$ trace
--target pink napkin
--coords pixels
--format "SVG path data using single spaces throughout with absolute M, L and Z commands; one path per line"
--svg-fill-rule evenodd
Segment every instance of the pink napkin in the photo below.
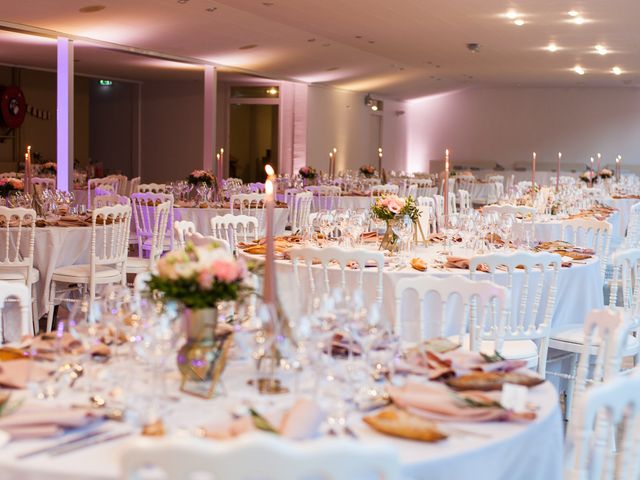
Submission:
M 18 359 L 15 360 L 0 362 L 0 385 L 9 388 L 24 389 L 31 378 L 44 378 L 49 373 L 45 366 L 30 359 Z
M 497 401 L 501 392 L 482 392 L 470 391 L 455 393 L 444 384 L 430 382 L 426 384 L 408 383 L 402 387 L 387 387 L 388 392 L 394 404 L 410 413 L 429 420 L 440 421 L 481 422 L 494 421 L 529 420 L 535 419 L 535 413 L 528 412 L 519 414 L 509 411 L 501 407 Z M 472 400 L 476 405 L 481 404 L 484 406 L 472 406 L 464 400 Z
M 94 421 L 98 418 L 92 411 L 85 409 L 73 409 L 64 407 L 46 406 L 41 404 L 35 405 L 36 404 L 23 407 L 13 414 L 0 418 L 0 429 L 9 433 L 12 439 L 45 438 L 60 434 L 67 428 L 76 428 L 81 427 Z

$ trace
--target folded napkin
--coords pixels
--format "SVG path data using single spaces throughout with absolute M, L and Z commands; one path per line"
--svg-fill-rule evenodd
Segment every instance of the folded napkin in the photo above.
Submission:
M 460 269 L 464 269 L 468 270 L 470 267 L 470 261 L 468 258 L 453 256 L 447 256 L 446 260 L 445 267 L 449 268 Z M 489 272 L 488 266 L 484 264 L 479 264 L 476 269 L 478 271 L 485 272 Z
M 316 403 L 308 399 L 300 399 L 278 419 L 278 415 L 274 413 L 265 414 L 262 419 L 279 434 L 287 438 L 297 440 L 304 440 L 313 438 L 317 436 L 321 425 L 324 420 L 325 414 Z M 265 426 L 256 424 L 256 420 L 253 416 L 248 415 L 237 418 L 228 419 L 213 425 L 201 428 L 205 437 L 220 440 L 233 438 L 247 432 L 254 431 Z
M 75 409 L 59 406 L 47 406 L 42 404 L 24 405 L 16 412 L 0 419 L 0 430 L 6 431 L 14 439 L 48 438 L 62 434 L 65 429 L 82 427 L 96 421 L 99 417 L 96 413 L 88 409 Z
M 483 392 L 469 391 L 456 393 L 444 384 L 433 382 L 422 384 L 410 382 L 402 387 L 387 386 L 387 391 L 395 405 L 421 418 L 438 421 L 482 422 L 495 421 L 534 420 L 536 416 L 534 412 L 517 413 L 504 409 L 498 401 L 500 392 Z
M 366 242 L 370 242 L 379 240 L 378 239 L 378 233 L 374 231 L 370 231 L 372 232 L 365 232 L 361 234 L 361 241 Z
M 31 359 L 27 358 L 0 362 L 0 385 L 7 388 L 24 389 L 30 380 L 43 379 L 48 375 L 49 371 L 46 366 Z

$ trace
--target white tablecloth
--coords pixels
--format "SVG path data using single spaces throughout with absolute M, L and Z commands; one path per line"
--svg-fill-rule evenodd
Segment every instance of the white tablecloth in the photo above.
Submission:
M 552 324 L 553 328 L 574 324 L 582 324 L 586 315 L 590 310 L 603 307 L 603 286 L 598 258 L 592 258 L 584 263 L 576 264 L 569 268 L 561 268 L 557 280 L 557 286 Z M 423 273 L 408 267 L 399 270 L 384 270 L 383 275 L 383 313 L 388 319 L 396 318 L 396 310 L 394 294 L 395 286 L 399 279 L 424 275 L 434 275 L 438 276 L 455 275 L 469 276 L 469 271 L 458 269 L 437 270 L 432 268 Z M 302 307 L 298 302 L 309 301 L 305 296 L 306 292 L 296 281 L 292 263 L 287 260 L 278 260 L 276 264 L 277 279 L 279 295 L 285 309 L 289 309 L 289 314 L 294 318 L 299 312 L 293 309 Z M 366 297 L 369 302 L 375 301 L 377 281 L 377 273 L 375 268 L 367 268 L 364 273 L 363 288 Z M 408 338 L 417 335 L 419 316 L 418 312 L 408 312 L 403 310 L 402 320 L 412 319 L 403 325 L 403 330 Z M 516 270 L 513 275 L 512 310 L 518 308 L 517 301 L 524 273 Z M 415 250 L 414 255 L 427 260 L 435 258 L 442 247 L 437 246 L 422 247 Z M 340 285 L 340 271 L 338 267 L 329 267 L 330 285 Z M 315 264 L 312 268 L 317 288 L 322 291 L 322 268 Z M 347 285 L 356 286 L 359 273 L 358 270 L 346 270 Z M 499 270 L 496 274 L 496 282 L 506 286 L 508 281 L 508 274 Z M 300 269 L 301 280 L 305 286 L 307 281 L 307 269 L 303 265 Z M 475 278 L 483 280 L 489 275 L 479 271 Z M 430 323 L 427 310 L 422 320 L 428 327 Z M 259 255 L 243 255 L 259 261 L 265 257 Z M 469 258 L 470 252 L 461 251 L 453 253 Z M 291 298 L 291 292 L 300 292 L 295 298 Z
M 538 418 L 532 423 L 497 423 L 473 424 L 459 423 L 442 425 L 478 434 L 472 435 L 453 432 L 448 440 L 435 444 L 430 444 L 392 438 L 375 432 L 362 422 L 358 413 L 349 418 L 349 424 L 363 443 L 387 442 L 396 447 L 406 476 L 413 479 L 438 480 L 512 480 L 516 479 L 539 480 L 561 480 L 563 452 L 562 428 L 556 392 L 550 384 L 545 383 L 530 390 L 528 401 L 539 405 Z M 41 455 L 22 460 L 14 459 L 17 454 L 47 445 L 51 445 L 53 441 L 26 441 L 14 442 L 0 449 L 0 479 L 5 480 L 114 480 L 118 478 L 120 455 L 127 445 L 127 438 L 98 445 L 57 457 Z M 245 384 L 249 374 L 245 363 L 230 361 L 223 378 L 228 394 L 205 400 L 180 394 L 177 401 L 170 403 L 170 412 L 164 423 L 170 432 L 191 431 L 200 426 L 213 424 L 218 419 L 224 418 L 232 408 L 248 400 L 261 411 L 285 408 L 295 400 L 289 395 L 260 398 Z M 52 401 L 62 405 L 86 401 L 83 394 L 75 390 L 75 398 L 67 394 Z M 178 382 L 171 382 L 168 393 L 176 395 Z M 122 424 L 110 428 L 125 428 Z
M 210 219 L 217 216 L 222 216 L 231 213 L 230 208 L 197 208 L 175 207 L 174 212 L 175 220 L 187 220 L 195 223 L 197 231 L 204 235 L 211 235 Z M 274 208 L 274 230 L 276 235 L 283 235 L 288 222 L 288 208 Z M 260 225 L 264 228 L 262 219 L 259 219 Z M 260 235 L 264 235 L 263 231 Z
M 341 208 L 355 210 L 360 209 L 364 209 L 366 210 L 370 208 L 372 201 L 371 197 L 367 196 L 344 195 L 340 197 L 339 206 Z
M 630 213 L 631 207 L 637 203 L 640 203 L 640 199 L 634 198 L 621 198 L 617 199 L 609 198 L 602 203 L 618 209 L 620 217 L 619 223 L 617 227 L 618 229 L 617 233 L 622 240 L 625 236 L 630 219 Z

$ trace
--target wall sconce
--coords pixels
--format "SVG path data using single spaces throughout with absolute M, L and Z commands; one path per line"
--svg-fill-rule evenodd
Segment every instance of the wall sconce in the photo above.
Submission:
M 367 94 L 364 99 L 365 106 L 369 108 L 373 111 L 381 111 L 383 110 L 384 102 L 381 100 L 374 99 L 370 94 Z

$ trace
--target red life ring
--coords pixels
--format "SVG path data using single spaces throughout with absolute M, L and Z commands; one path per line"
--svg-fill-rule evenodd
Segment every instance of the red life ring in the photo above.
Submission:
M 24 94 L 19 87 L 16 86 L 0 87 L 0 124 L 9 128 L 14 129 L 20 127 L 24 121 L 26 113 L 26 102 Z

